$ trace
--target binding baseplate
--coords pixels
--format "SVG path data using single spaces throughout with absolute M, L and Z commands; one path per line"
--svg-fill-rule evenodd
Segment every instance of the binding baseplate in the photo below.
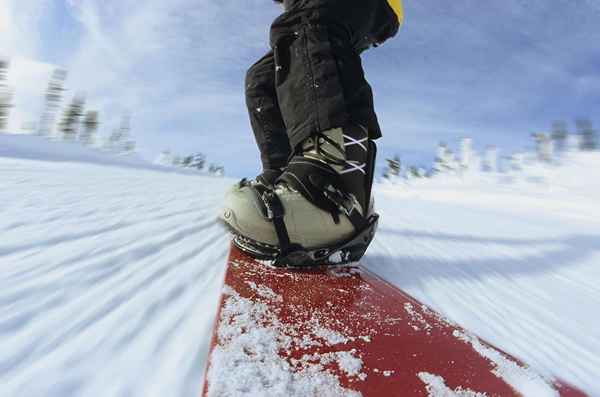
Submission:
M 326 247 L 311 249 L 307 249 L 298 244 L 291 244 L 284 253 L 276 246 L 262 243 L 241 235 L 226 224 L 226 225 L 233 235 L 233 242 L 236 247 L 257 259 L 268 262 L 270 264 L 277 267 L 306 267 L 340 265 L 356 262 L 361 259 L 374 237 L 378 224 L 379 215 L 373 214 L 369 218 L 365 227 L 350 239 L 330 247 Z

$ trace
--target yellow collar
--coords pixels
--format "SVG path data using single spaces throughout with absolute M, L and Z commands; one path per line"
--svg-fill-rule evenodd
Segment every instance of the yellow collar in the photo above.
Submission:
M 404 13 L 403 9 L 402 0 L 387 0 L 389 4 L 396 14 L 398 18 L 400 25 L 402 25 L 404 18 Z

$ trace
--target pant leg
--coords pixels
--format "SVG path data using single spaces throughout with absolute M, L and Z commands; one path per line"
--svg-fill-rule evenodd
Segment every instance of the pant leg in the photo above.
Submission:
M 291 152 L 290 144 L 277 99 L 275 85 L 275 65 L 273 52 L 269 52 L 252 66 L 247 72 L 245 85 L 247 106 L 251 124 L 260 153 L 263 170 L 281 168 L 286 166 Z
M 329 15 L 327 9 L 304 9 L 298 7 L 281 15 L 271 26 L 271 43 L 274 53 L 276 65 L 276 93 L 293 150 L 307 138 L 319 132 L 352 124 L 359 124 L 365 126 L 373 139 L 380 137 L 380 128 L 375 114 L 371 89 L 364 77 L 360 56 L 353 46 L 353 38 L 344 27 Z

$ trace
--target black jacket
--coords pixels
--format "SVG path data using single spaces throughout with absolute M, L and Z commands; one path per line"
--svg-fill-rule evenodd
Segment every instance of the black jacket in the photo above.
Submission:
M 345 30 L 355 49 L 361 52 L 373 45 L 379 44 L 396 35 L 399 28 L 398 18 L 386 0 L 283 0 L 284 7 L 287 12 L 300 12 L 304 10 L 318 10 L 330 20 Z

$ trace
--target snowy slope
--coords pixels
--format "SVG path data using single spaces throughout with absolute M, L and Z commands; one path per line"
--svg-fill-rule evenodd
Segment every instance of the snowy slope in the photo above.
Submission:
M 0 137 L 0 200 L 0 375 L 0 396 L 197 396 L 199 391 L 228 248 L 228 237 L 214 220 L 223 193 L 232 180 L 164 172 L 146 167 L 95 164 L 93 160 L 61 162 L 60 154 L 49 161 L 44 154 L 24 156 L 8 149 Z M 379 185 L 376 192 L 382 219 L 381 229 L 365 261 L 368 267 L 460 324 L 525 361 L 544 374 L 556 374 L 594 395 L 600 395 L 600 322 L 595 314 L 600 303 L 600 214 L 595 204 L 600 198 L 600 187 L 584 185 L 594 180 L 600 161 L 600 154 L 580 157 L 557 169 L 539 168 L 510 181 L 487 176 L 438 179 L 406 186 Z

